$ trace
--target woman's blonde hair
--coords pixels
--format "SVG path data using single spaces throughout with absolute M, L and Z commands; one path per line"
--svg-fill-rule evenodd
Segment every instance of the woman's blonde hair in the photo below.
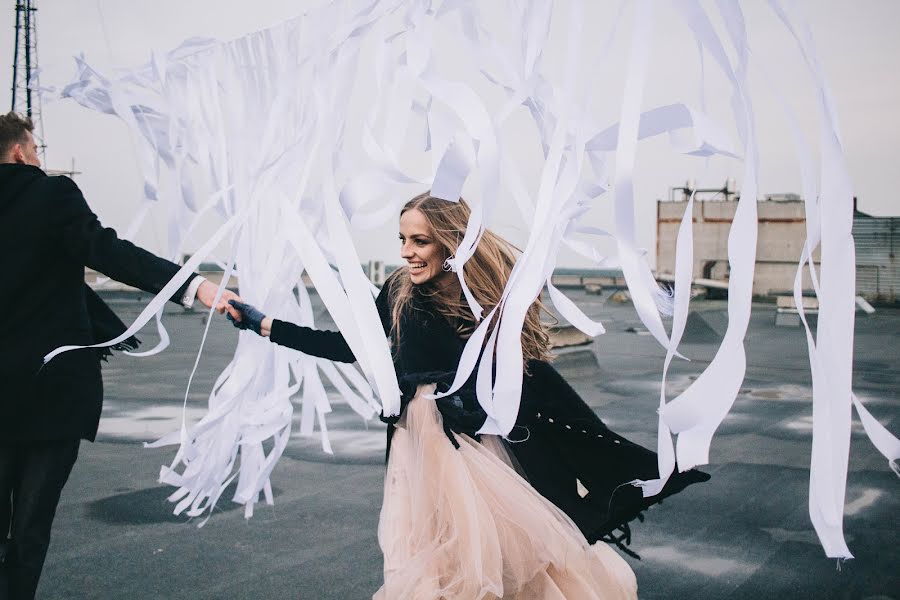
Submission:
M 500 300 L 516 259 L 517 248 L 497 235 L 486 229 L 473 255 L 464 265 L 465 280 L 474 297 L 487 313 L 495 307 Z M 400 318 L 409 307 L 415 293 L 429 298 L 438 312 L 454 326 L 461 337 L 468 338 L 478 325 L 457 283 L 442 290 L 426 283 L 418 286 L 412 284 L 407 267 L 402 267 L 392 282 L 392 330 L 396 338 L 400 336 Z M 451 202 L 434 197 L 427 192 L 413 198 L 402 208 L 401 214 L 414 209 L 421 212 L 430 226 L 434 240 L 442 247 L 446 259 L 453 254 L 464 235 L 471 211 L 465 201 Z M 522 333 L 523 360 L 546 360 L 550 358 L 548 334 L 540 319 L 541 312 L 544 308 L 539 296 L 527 311 Z

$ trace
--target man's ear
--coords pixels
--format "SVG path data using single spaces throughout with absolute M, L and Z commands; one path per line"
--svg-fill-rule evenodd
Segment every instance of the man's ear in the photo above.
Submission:
M 9 162 L 22 164 L 25 163 L 25 158 L 22 146 L 20 143 L 15 143 L 12 147 L 9 152 Z

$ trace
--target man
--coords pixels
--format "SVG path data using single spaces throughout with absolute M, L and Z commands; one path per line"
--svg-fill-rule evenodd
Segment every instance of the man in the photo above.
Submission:
M 41 170 L 31 120 L 11 113 L 0 116 L 0 258 L 0 296 L 4 305 L 0 315 L 0 600 L 33 598 L 49 544 L 51 526 L 61 492 L 76 459 L 81 439 L 95 440 L 102 404 L 101 354 L 91 348 L 64 353 L 42 367 L 43 356 L 58 346 L 73 344 L 86 345 L 107 340 L 97 339 L 109 331 L 110 317 L 121 334 L 123 325 L 84 284 L 85 265 L 117 280 L 149 292 L 159 292 L 180 267 L 118 238 L 114 230 L 103 227 L 72 180 L 62 176 L 49 176 Z M 189 307 L 195 298 L 210 308 L 218 287 L 196 275 L 181 287 L 170 300 Z M 226 302 L 238 296 L 226 290 L 216 307 L 219 313 L 232 309 Z

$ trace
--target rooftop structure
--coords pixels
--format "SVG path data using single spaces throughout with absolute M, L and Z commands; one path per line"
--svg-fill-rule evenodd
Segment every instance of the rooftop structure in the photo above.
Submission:
M 686 187 L 672 188 L 669 201 L 657 201 L 657 234 L 656 255 L 657 277 L 670 280 L 674 275 L 676 237 L 691 193 L 695 193 L 693 211 L 694 245 L 693 278 L 727 283 L 729 277 L 728 236 L 740 198 L 728 182 L 722 189 L 699 190 L 689 183 Z M 758 224 L 757 252 L 753 292 L 758 297 L 776 295 L 792 289 L 798 263 L 806 236 L 805 206 L 801 196 L 791 193 L 769 195 L 763 200 L 757 200 Z M 895 239 L 900 217 L 876 217 L 854 210 L 853 232 L 857 251 L 857 294 L 872 302 L 896 303 L 900 279 L 895 250 Z M 812 289 L 812 282 L 807 271 L 803 278 L 803 289 Z M 813 256 L 814 264 L 819 265 L 819 250 Z M 682 191 L 681 197 L 677 198 L 676 191 Z

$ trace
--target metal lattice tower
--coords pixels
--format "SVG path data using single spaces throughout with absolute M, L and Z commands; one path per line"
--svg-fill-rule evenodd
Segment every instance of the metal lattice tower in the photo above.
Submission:
M 17 0 L 15 4 L 16 18 L 11 110 L 25 114 L 32 119 L 35 127 L 33 134 L 38 145 L 42 162 L 45 162 L 45 150 L 40 93 L 33 90 L 31 86 L 37 87 L 38 69 L 36 9 L 35 0 Z

